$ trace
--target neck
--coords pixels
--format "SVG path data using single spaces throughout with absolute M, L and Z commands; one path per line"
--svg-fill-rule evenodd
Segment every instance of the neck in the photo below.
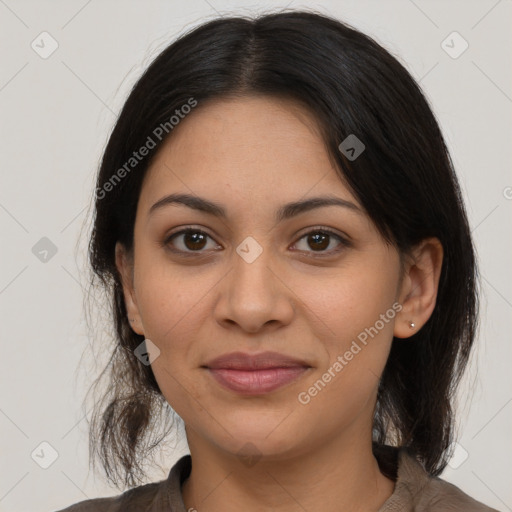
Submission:
M 376 512 L 394 491 L 394 482 L 383 475 L 372 452 L 372 446 L 366 437 L 360 436 L 355 439 L 352 435 L 348 441 L 338 439 L 330 443 L 324 443 L 320 446 L 310 446 L 303 452 L 288 457 L 263 455 L 258 459 L 242 459 L 235 454 L 225 452 L 207 443 L 193 431 L 186 431 L 193 463 L 191 473 L 182 486 L 183 499 L 187 510 L 197 510 L 205 512 L 222 510 L 226 512 L 245 510 L 250 512 L 278 508 L 283 512 L 305 510 L 321 510 L 325 512 L 333 512 L 341 510 Z

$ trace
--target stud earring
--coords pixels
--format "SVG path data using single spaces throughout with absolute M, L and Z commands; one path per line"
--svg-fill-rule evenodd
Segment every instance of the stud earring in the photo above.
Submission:
M 410 321 L 409 324 L 410 328 L 413 329 L 415 328 L 415 323 Z

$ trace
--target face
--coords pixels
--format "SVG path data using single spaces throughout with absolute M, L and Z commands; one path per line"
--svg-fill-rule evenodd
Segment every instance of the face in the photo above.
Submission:
M 254 97 L 216 101 L 196 108 L 176 129 L 157 155 L 145 178 L 137 207 L 133 267 L 128 267 L 118 244 L 118 266 L 124 274 L 125 299 L 134 330 L 156 345 L 160 352 L 151 366 L 164 397 L 186 423 L 187 431 L 216 449 L 235 454 L 246 445 L 271 458 L 314 450 L 328 439 L 361 435 L 370 440 L 373 412 L 379 379 L 386 362 L 399 316 L 396 302 L 402 299 L 398 251 L 385 243 L 355 197 L 343 183 L 330 160 L 312 117 L 298 106 L 282 100 Z M 213 358 L 236 351 L 252 354 L 269 351 L 300 359 L 308 367 L 272 391 L 249 395 L 221 385 L 206 366 Z M 216 204 L 226 213 L 224 217 L 174 202 L 150 208 L 169 194 L 188 194 Z M 316 197 L 337 198 L 352 205 L 325 205 L 316 208 L 290 209 L 278 219 L 284 205 Z

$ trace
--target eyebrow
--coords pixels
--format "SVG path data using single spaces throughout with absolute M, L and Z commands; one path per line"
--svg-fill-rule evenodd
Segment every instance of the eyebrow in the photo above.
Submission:
M 276 221 L 280 222 L 305 212 L 315 209 L 328 206 L 338 206 L 347 208 L 359 214 L 364 215 L 363 211 L 356 205 L 351 202 L 335 196 L 321 196 L 288 203 L 280 207 L 276 213 Z M 176 204 L 184 205 L 188 207 L 223 219 L 227 218 L 226 210 L 219 204 L 203 198 L 189 194 L 175 193 L 166 196 L 160 199 L 149 208 L 148 217 L 158 210 L 166 206 Z

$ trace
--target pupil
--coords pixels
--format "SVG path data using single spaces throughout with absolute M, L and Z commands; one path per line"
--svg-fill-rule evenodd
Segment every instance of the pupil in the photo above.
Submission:
M 204 242 L 205 237 L 203 234 L 199 233 L 187 233 L 185 236 L 185 245 L 190 249 L 202 249 L 201 242 L 205 243 Z M 189 241 L 192 240 L 191 246 L 190 247 L 188 241 Z
M 327 240 L 328 236 L 329 235 L 323 234 L 313 234 L 315 235 L 310 235 L 310 240 L 312 239 L 317 248 L 324 249 L 329 246 L 328 245 L 328 241 L 326 245 L 325 241 Z M 319 245 L 318 242 L 322 243 L 319 239 L 320 237 L 323 238 L 323 244 Z

